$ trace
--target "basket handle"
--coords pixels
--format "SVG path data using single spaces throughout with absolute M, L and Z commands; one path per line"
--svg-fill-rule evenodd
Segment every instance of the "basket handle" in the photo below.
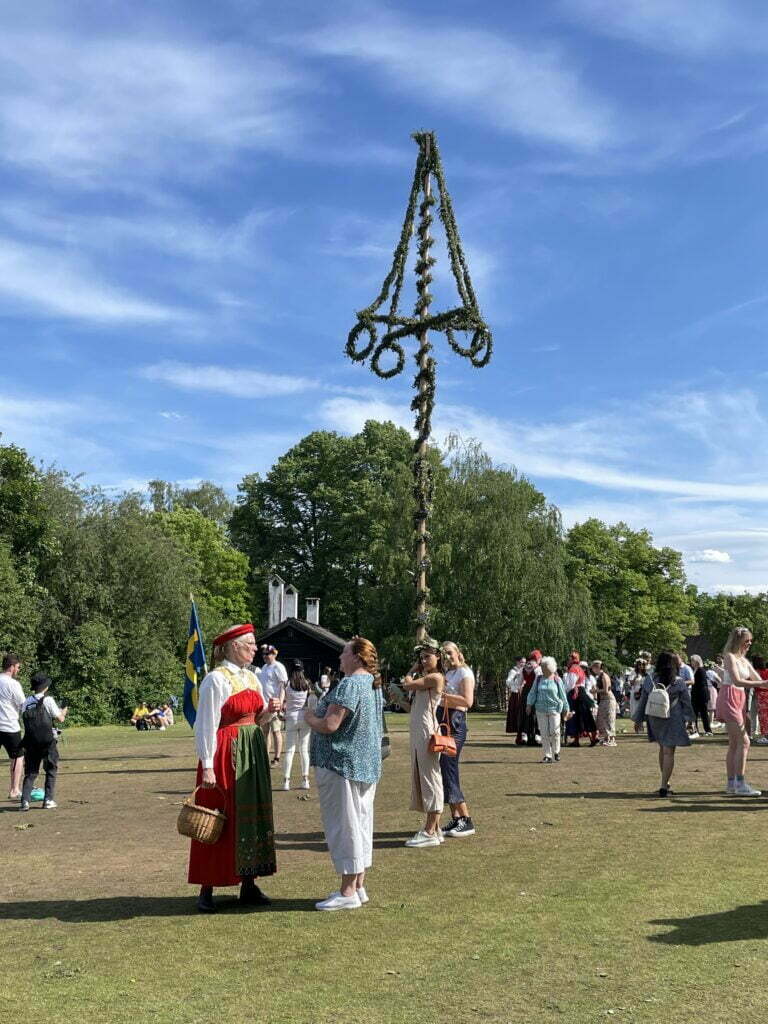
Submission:
M 206 788 L 207 789 L 213 788 L 219 791 L 222 796 L 226 800 L 226 794 L 217 783 L 212 787 L 205 787 L 201 785 L 196 787 L 191 795 L 191 799 L 193 802 L 199 790 Z

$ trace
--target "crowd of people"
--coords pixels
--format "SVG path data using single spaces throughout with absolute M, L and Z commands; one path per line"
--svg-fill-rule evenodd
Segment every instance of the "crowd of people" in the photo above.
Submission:
M 399 683 L 383 688 L 375 646 L 366 638 L 354 637 L 341 652 L 339 673 L 325 668 L 318 683 L 312 683 L 299 659 L 283 666 L 274 647 L 264 644 L 258 653 L 251 624 L 231 627 L 214 639 L 212 669 L 201 682 L 194 732 L 198 756 L 196 803 L 225 812 L 224 832 L 215 844 L 191 840 L 188 881 L 200 887 L 196 905 L 202 913 L 215 913 L 214 888 L 240 885 L 240 902 L 253 907 L 271 903 L 255 882 L 276 872 L 271 772 L 282 767 L 284 791 L 290 789 L 292 768 L 298 754 L 301 789 L 309 789 L 312 766 L 326 840 L 340 887 L 315 905 L 319 911 L 355 910 L 367 903 L 366 874 L 372 863 L 374 804 L 382 767 L 385 698 L 410 713 L 411 810 L 424 817 L 405 847 L 419 850 L 475 835 L 475 826 L 460 781 L 461 754 L 467 737 L 467 714 L 475 701 L 475 678 L 458 644 L 425 638 L 416 646 L 414 663 Z M 509 672 L 506 729 L 517 745 L 540 746 L 544 765 L 559 763 L 563 746 L 616 747 L 616 716 L 628 712 L 636 731 L 658 746 L 659 797 L 669 797 L 677 749 L 721 726 L 728 735 L 725 794 L 739 798 L 762 795 L 746 781 L 746 767 L 752 734 L 768 743 L 768 670 L 759 656 L 749 657 L 753 634 L 745 627 L 734 628 L 721 655 L 708 666 L 695 654 L 689 661 L 675 652 L 640 652 L 631 670 L 613 678 L 599 660 L 587 661 L 571 650 L 561 670 L 555 658 L 535 649 Z M 18 799 L 21 811 L 28 810 L 41 765 L 45 773 L 44 809 L 55 808 L 58 729 L 68 713 L 48 693 L 51 680 L 41 672 L 32 675 L 32 694 L 26 697 L 19 682 L 20 658 L 6 654 L 0 676 L 0 743 L 11 759 L 10 799 Z M 153 718 L 161 729 L 174 719 L 170 702 L 153 709 L 141 701 L 131 720 L 134 725 Z M 447 804 L 450 820 L 440 824 Z

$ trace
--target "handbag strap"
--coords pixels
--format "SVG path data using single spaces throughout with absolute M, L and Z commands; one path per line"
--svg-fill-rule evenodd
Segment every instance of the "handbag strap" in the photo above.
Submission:
M 446 726 L 447 730 L 445 735 L 448 737 L 452 736 L 451 729 L 451 720 L 450 709 L 447 705 L 443 705 L 445 714 L 444 715 L 444 719 L 442 723 L 438 722 L 436 713 L 437 703 L 433 707 L 433 716 L 435 723 L 435 731 L 440 732 L 442 726 Z

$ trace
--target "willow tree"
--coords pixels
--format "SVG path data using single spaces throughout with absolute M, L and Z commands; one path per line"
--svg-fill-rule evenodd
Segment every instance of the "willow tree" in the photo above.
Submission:
M 430 332 L 443 333 L 453 351 L 479 368 L 488 364 L 492 353 L 492 335 L 480 312 L 460 239 L 434 133 L 425 132 L 412 135 L 420 148 L 400 238 L 394 253 L 392 265 L 379 293 L 371 304 L 357 313 L 357 322 L 350 332 L 346 347 L 347 355 L 355 362 L 369 361 L 370 369 L 382 379 L 400 375 L 406 364 L 405 341 L 412 336 L 418 343 L 415 355 L 414 397 L 410 406 L 415 413 L 415 434 L 413 467 L 415 588 L 415 616 L 417 642 L 426 635 L 429 618 L 429 522 L 435 493 L 428 451 L 436 393 L 436 361 L 432 353 Z M 432 209 L 436 203 L 445 232 L 449 259 L 460 302 L 455 308 L 434 313 L 431 308 L 433 297 L 429 291 L 435 259 L 432 255 Z M 402 314 L 400 304 L 410 244 L 418 210 L 416 278 L 417 299 L 412 317 Z M 466 344 L 462 344 L 456 334 L 466 335 Z M 437 199 L 432 192 L 433 178 L 437 189 Z M 379 326 L 386 328 L 379 338 Z

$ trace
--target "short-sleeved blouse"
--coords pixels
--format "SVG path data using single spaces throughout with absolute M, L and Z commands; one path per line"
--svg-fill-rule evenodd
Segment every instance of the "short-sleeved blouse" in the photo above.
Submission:
M 346 708 L 351 712 L 344 719 L 337 731 L 328 735 L 316 732 L 312 734 L 310 760 L 312 766 L 332 770 L 349 780 L 370 783 L 378 783 L 381 773 L 381 746 L 383 702 L 381 689 L 373 689 L 373 676 L 368 673 L 356 673 L 342 679 L 333 690 L 319 700 L 315 714 L 320 718 L 324 718 L 329 707 L 332 703 Z

